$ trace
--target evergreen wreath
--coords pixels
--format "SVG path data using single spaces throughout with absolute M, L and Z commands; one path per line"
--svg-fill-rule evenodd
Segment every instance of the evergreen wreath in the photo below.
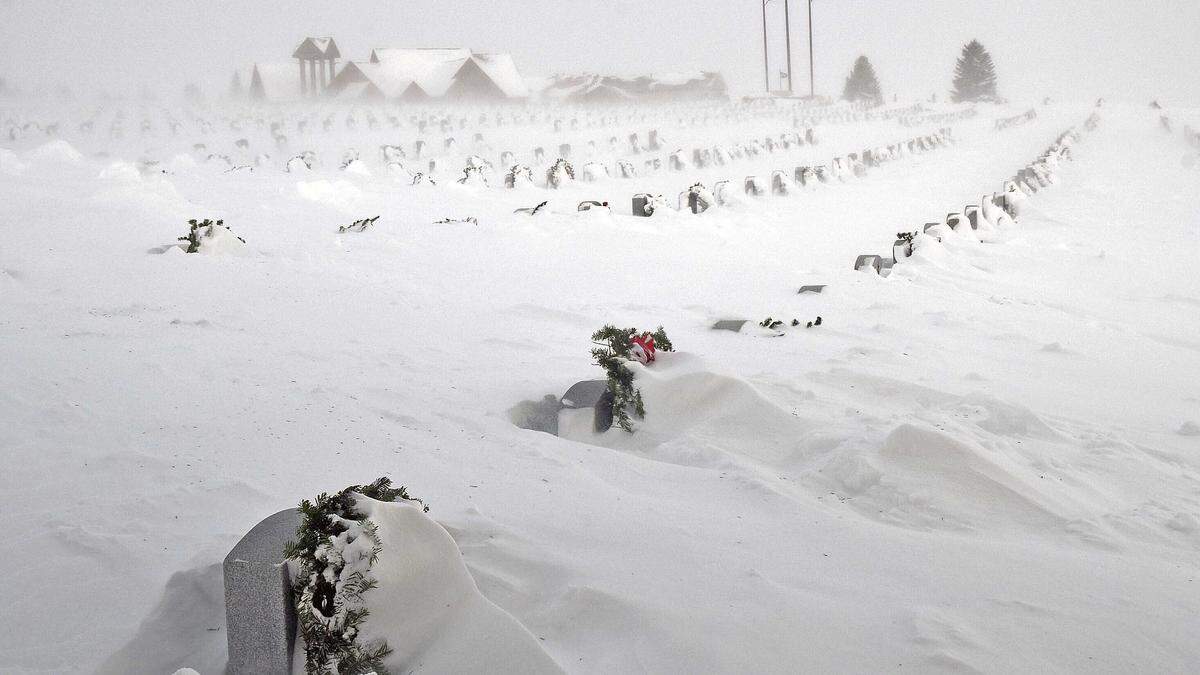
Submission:
M 292 586 L 299 633 L 303 639 L 306 653 L 305 668 L 306 675 L 358 675 L 374 672 L 380 675 L 388 675 L 382 661 L 392 652 L 385 641 L 362 645 L 356 639 L 369 612 L 363 603 L 363 594 L 378 586 L 370 570 L 382 548 L 375 525 L 356 509 L 355 494 L 388 503 L 398 499 L 420 503 L 426 513 L 429 509 L 422 500 L 410 496 L 404 486 L 393 488 L 390 478 L 382 477 L 367 485 L 352 485 L 333 495 L 322 493 L 313 500 L 303 499 L 299 505 L 301 523 L 296 532 L 297 539 L 286 544 L 284 554 L 295 572 Z
M 340 233 L 351 231 L 352 232 L 364 232 L 378 220 L 381 216 L 377 216 L 354 221 L 351 225 L 339 226 L 338 231 Z
M 633 409 L 635 415 L 640 419 L 645 418 L 645 409 L 640 390 L 633 386 L 634 374 L 626 364 L 632 357 L 633 338 L 639 334 L 636 328 L 621 329 L 611 325 L 607 325 L 593 334 L 591 339 L 596 346 L 590 352 L 596 364 L 603 368 L 607 375 L 608 387 L 613 396 L 613 416 L 618 426 L 626 432 L 633 433 L 632 421 L 629 414 L 629 408 Z M 650 334 L 654 341 L 656 350 L 667 352 L 674 351 L 673 345 L 662 327 Z
M 567 176 L 571 181 L 576 179 L 574 168 L 567 160 L 560 158 L 547 171 L 546 178 L 548 187 L 556 189 L 562 185 L 564 181 L 563 176 Z
M 202 238 L 213 236 L 215 227 L 224 227 L 223 220 L 218 220 L 214 222 L 208 219 L 198 222 L 195 218 L 188 221 L 190 228 L 188 235 L 177 238 L 180 241 L 189 243 L 186 249 L 186 253 L 195 253 L 199 252 Z M 242 243 L 245 243 L 245 239 L 239 236 L 235 235 Z

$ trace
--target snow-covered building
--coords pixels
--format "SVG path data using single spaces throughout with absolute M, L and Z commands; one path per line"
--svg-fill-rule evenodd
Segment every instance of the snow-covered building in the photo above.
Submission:
M 719 73 L 711 72 L 652 75 L 627 78 L 591 74 L 575 75 L 555 75 L 540 90 L 540 96 L 546 99 L 574 103 L 618 103 L 639 101 L 672 100 L 723 99 L 728 97 L 726 84 Z
M 300 63 L 257 63 L 251 71 L 248 95 L 254 100 L 283 102 L 323 95 L 342 100 L 393 100 L 411 102 L 430 100 L 512 101 L 523 100 L 530 96 L 530 90 L 511 56 L 505 53 L 476 53 L 466 48 L 378 48 L 371 50 L 366 61 L 348 61 L 338 68 L 341 53 L 335 41 L 327 37 L 308 37 L 301 42 L 291 56 Z
M 341 98 L 355 98 L 359 97 L 393 99 L 412 102 L 429 99 L 458 100 L 521 100 L 529 97 L 529 89 L 510 55 L 474 53 L 464 48 L 411 49 L 407 48 L 378 48 L 371 51 L 367 62 L 351 62 L 339 72 L 329 87 L 331 95 Z
M 341 55 L 335 41 L 330 37 L 306 37 L 294 51 L 292 57 L 299 60 L 301 95 L 315 95 L 324 91 L 335 75 L 337 61 Z

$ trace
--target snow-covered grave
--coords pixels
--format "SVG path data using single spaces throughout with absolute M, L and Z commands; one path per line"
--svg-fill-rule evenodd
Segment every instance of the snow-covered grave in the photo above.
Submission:
M 997 133 L 994 121 L 1022 114 L 1030 104 L 765 105 L 748 102 L 579 109 L 546 104 L 507 107 L 314 102 L 310 107 L 223 102 L 201 109 L 119 102 L 0 109 L 0 223 L 10 223 L 0 255 L 0 443 L 8 454 L 3 489 L 19 510 L 0 513 L 0 534 L 40 553 L 10 563 L 11 612 L 0 618 L 0 671 L 117 673 L 236 670 L 247 619 L 274 621 L 248 634 L 279 646 L 288 613 L 225 612 L 282 597 L 279 531 L 262 540 L 262 555 L 239 553 L 241 535 L 282 506 L 373 474 L 400 473 L 437 507 L 362 502 L 382 541 L 363 637 L 388 641 L 391 671 L 721 672 L 939 670 L 1014 671 L 1113 669 L 1188 673 L 1196 662 L 1197 436 L 1196 281 L 1194 263 L 1195 171 L 1178 160 L 1195 149 L 1195 111 L 1061 104 Z M 613 391 L 588 354 L 588 333 L 607 322 L 665 326 L 685 350 L 629 371 L 649 413 L 630 432 L 596 423 Z M 226 556 L 259 559 L 263 593 L 225 575 Z M 742 196 L 750 175 L 764 198 Z

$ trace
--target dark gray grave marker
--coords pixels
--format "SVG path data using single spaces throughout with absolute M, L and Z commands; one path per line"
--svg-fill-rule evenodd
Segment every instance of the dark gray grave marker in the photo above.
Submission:
M 968 205 L 964 207 L 964 214 L 970 224 L 972 230 L 979 230 L 979 206 L 973 205 Z
M 712 329 L 717 330 L 724 330 L 734 332 L 740 332 L 743 327 L 750 321 L 748 320 L 720 320 L 713 324 Z
M 266 518 L 249 531 L 228 554 L 223 563 L 229 662 L 226 671 L 233 674 L 252 673 L 290 674 L 292 652 L 296 633 L 296 618 L 288 569 L 283 557 L 283 546 L 295 536 L 301 518 L 297 509 L 288 509 Z
M 637 217 L 649 217 L 653 211 L 648 211 L 647 207 L 650 203 L 651 199 L 650 195 L 643 193 L 634 196 L 632 200 L 632 214 Z
M 606 380 L 591 380 L 578 382 L 570 388 L 561 398 L 562 409 L 571 410 L 582 410 L 593 409 L 594 430 L 598 433 L 602 433 L 611 428 L 613 417 L 613 395 Z
M 854 271 L 860 271 L 868 267 L 872 267 L 877 274 L 881 273 L 882 263 L 881 257 L 877 255 L 864 254 L 858 256 L 854 264 Z

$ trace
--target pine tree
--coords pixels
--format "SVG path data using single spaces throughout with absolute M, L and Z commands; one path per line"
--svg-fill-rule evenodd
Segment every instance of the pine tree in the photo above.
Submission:
M 235 72 L 231 81 L 228 93 L 229 98 L 234 99 L 240 99 L 244 94 L 244 89 L 239 72 Z
M 850 74 L 846 79 L 842 99 L 853 102 L 862 101 L 880 105 L 884 100 L 876 74 L 872 65 L 867 57 L 859 55 Z
M 951 97 L 954 102 L 994 101 L 998 99 L 994 64 L 990 55 L 983 45 L 975 39 L 964 46 L 956 65 Z

